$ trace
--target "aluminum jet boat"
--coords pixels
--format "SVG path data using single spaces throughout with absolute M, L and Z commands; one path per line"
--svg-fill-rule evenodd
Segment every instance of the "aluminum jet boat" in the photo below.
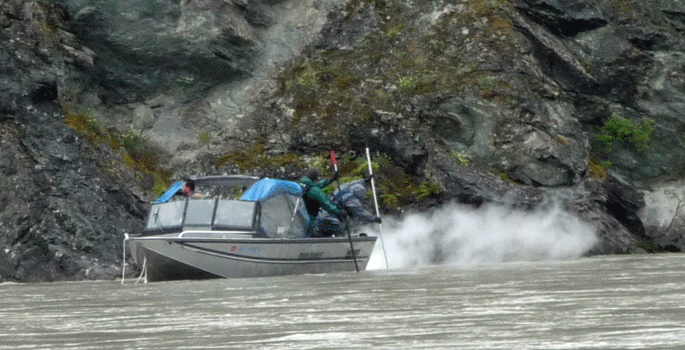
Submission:
M 182 182 L 175 183 L 165 194 L 152 203 L 145 228 L 140 234 L 126 234 L 124 241 L 124 267 L 128 248 L 145 281 L 161 281 L 187 279 L 232 278 L 270 276 L 293 274 L 315 274 L 365 269 L 377 238 L 358 233 L 350 236 L 316 238 L 307 236 L 308 217 L 302 198 L 302 187 L 295 182 L 267 178 L 263 179 L 247 176 L 213 176 L 193 179 L 200 192 L 206 193 L 200 198 L 189 198 L 174 196 L 181 186 Z

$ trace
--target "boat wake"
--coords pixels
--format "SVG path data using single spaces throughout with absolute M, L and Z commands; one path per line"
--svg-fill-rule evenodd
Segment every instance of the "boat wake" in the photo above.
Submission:
M 477 209 L 466 205 L 450 204 L 426 213 L 405 215 L 399 222 L 391 219 L 384 220 L 382 237 L 385 248 L 389 269 L 411 268 L 434 265 L 469 266 L 518 261 L 566 260 L 580 257 L 590 249 L 598 240 L 593 227 L 556 206 L 541 210 L 533 211 L 516 210 L 495 205 L 484 205 Z M 385 261 L 381 244 L 377 244 L 367 269 L 385 269 Z

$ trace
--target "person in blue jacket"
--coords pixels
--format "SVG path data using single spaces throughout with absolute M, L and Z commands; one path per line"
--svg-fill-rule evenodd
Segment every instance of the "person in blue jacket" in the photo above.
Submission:
M 347 216 L 352 219 L 358 219 L 365 222 L 370 222 L 381 223 L 381 217 L 372 214 L 365 209 L 362 204 L 366 196 L 367 187 L 370 182 L 370 177 L 352 182 L 341 185 L 341 188 L 333 194 L 331 202 L 347 214 L 345 215 L 331 215 L 325 212 L 320 212 L 316 219 L 317 236 L 325 236 L 340 235 L 344 234 L 344 217 Z

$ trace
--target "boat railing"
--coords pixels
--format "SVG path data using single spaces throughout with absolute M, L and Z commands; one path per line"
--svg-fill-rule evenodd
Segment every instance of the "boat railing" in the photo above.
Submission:
M 255 231 L 233 230 L 222 230 L 218 231 L 216 230 L 212 231 L 202 230 L 191 230 L 187 231 L 184 231 L 178 235 L 178 238 L 192 238 L 213 239 L 217 239 L 236 238 L 242 236 L 244 237 L 247 236 L 251 238 L 258 233 Z

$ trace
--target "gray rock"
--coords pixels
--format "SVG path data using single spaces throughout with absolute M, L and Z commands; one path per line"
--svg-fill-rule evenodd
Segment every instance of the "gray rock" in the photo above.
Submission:
M 155 122 L 155 117 L 153 112 L 151 108 L 145 104 L 141 104 L 134 108 L 133 115 L 133 124 L 135 129 L 141 130 L 145 130 L 149 129 L 153 127 Z
M 609 21 L 597 5 L 596 0 L 517 0 L 515 3 L 517 7 L 535 21 L 544 25 L 549 30 L 555 33 L 567 36 L 571 36 L 584 31 L 594 29 L 606 25 Z
M 428 200 L 406 203 L 412 209 L 426 209 L 449 200 L 478 205 L 488 203 L 534 209 L 558 199 L 567 211 L 594 225 L 600 241 L 588 254 L 641 253 L 647 251 L 683 251 L 682 214 L 667 222 L 647 220 L 643 213 L 665 205 L 649 199 L 663 182 L 681 179 L 685 162 L 685 96 L 684 13 L 681 1 L 630 2 L 619 8 L 617 2 L 534 0 L 490 2 L 308 0 L 90 1 L 54 0 L 50 2 L 7 0 L 0 4 L 0 238 L 0 280 L 22 281 L 113 278 L 120 272 L 122 233 L 140 230 L 151 195 L 152 177 L 125 167 L 116 149 L 65 126 L 65 112 L 84 111 L 110 133 L 122 133 L 134 129 L 159 145 L 156 151 L 174 177 L 242 171 L 276 177 L 297 178 L 303 164 L 270 165 L 247 170 L 230 162 L 217 167 L 217 159 L 237 151 L 253 150 L 261 160 L 293 153 L 304 159 L 334 148 L 359 153 L 367 146 L 388 156 L 391 166 L 415 181 L 437 183 L 442 193 Z M 615 114 L 637 122 L 649 117 L 656 125 L 648 150 L 634 150 L 629 141 L 617 142 L 607 152 L 597 148 L 597 132 Z M 200 146 L 198 135 L 211 135 L 211 145 Z M 605 162 L 609 175 L 602 178 L 598 163 Z

